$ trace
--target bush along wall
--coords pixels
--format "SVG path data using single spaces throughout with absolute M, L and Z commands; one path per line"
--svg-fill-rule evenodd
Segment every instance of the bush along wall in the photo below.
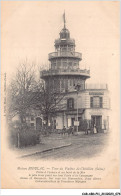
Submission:
M 25 147 L 31 145 L 35 145 L 39 143 L 40 143 L 40 132 L 35 130 L 30 129 L 29 127 L 25 127 L 17 128 L 11 127 L 9 130 L 9 135 L 10 145 L 16 147 L 21 147 L 19 148 Z
M 40 141 L 40 135 L 38 131 L 32 130 L 26 130 L 19 132 L 19 146 L 21 147 L 25 147 L 31 145 L 35 145 L 39 143 Z

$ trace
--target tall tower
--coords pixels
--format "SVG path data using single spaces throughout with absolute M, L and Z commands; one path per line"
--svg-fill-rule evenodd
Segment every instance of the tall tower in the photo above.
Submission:
M 78 128 L 81 130 L 83 126 L 82 125 L 83 120 L 87 119 L 89 123 L 92 127 L 91 123 L 94 124 L 101 130 L 102 124 L 108 123 L 109 119 L 108 108 L 109 108 L 108 103 L 108 96 L 107 87 L 105 88 L 100 87 L 96 88 L 95 86 L 91 87 L 85 87 L 85 83 L 86 79 L 90 78 L 90 70 L 82 69 L 80 63 L 82 59 L 82 54 L 75 51 L 75 40 L 70 37 L 70 32 L 66 27 L 65 12 L 64 15 L 64 26 L 60 33 L 60 37 L 55 40 L 55 52 L 49 53 L 50 69 L 41 71 L 41 77 L 45 82 L 46 91 L 52 93 L 55 97 L 54 101 L 56 108 L 52 114 L 50 111 L 50 122 L 52 117 L 53 118 L 52 123 L 53 121 L 56 129 L 62 129 L 64 126 L 68 128 L 68 127 L 72 126 L 76 127 L 78 132 Z M 60 97 L 64 95 L 64 97 L 58 105 L 57 105 L 55 96 Z M 48 97 L 51 97 L 49 93 L 48 92 Z M 53 117 L 52 116 L 53 113 Z
M 81 90 L 84 90 L 85 88 L 85 80 L 90 77 L 90 71 L 85 69 L 80 69 L 79 63 L 82 59 L 82 54 L 78 52 L 75 52 L 75 40 L 71 38 L 70 37 L 70 33 L 68 29 L 66 27 L 65 12 L 63 16 L 64 18 L 64 26 L 60 33 L 60 35 L 59 39 L 56 39 L 55 42 L 55 52 L 50 53 L 48 59 L 49 57 L 50 65 L 50 69 L 48 70 L 43 70 L 41 73 L 41 78 L 45 80 L 45 85 L 47 89 L 50 89 L 57 92 L 71 92 L 75 91 L 75 87 L 78 83 L 80 86 Z

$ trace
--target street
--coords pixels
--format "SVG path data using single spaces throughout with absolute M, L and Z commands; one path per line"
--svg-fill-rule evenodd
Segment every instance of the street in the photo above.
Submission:
M 108 134 L 100 133 L 96 134 L 91 134 L 87 135 L 83 134 L 82 135 L 78 135 L 72 136 L 74 135 L 68 136 L 52 135 L 49 137 L 48 135 L 48 141 L 52 143 L 53 143 L 55 139 L 57 141 L 60 143 L 64 141 L 67 141 L 68 145 L 69 143 L 70 145 L 55 149 L 52 149 L 45 152 L 40 152 L 27 156 L 26 159 L 32 159 L 36 160 L 41 159 L 67 159 L 86 158 L 90 158 L 95 156 L 103 150 L 108 145 L 106 145 L 108 141 Z

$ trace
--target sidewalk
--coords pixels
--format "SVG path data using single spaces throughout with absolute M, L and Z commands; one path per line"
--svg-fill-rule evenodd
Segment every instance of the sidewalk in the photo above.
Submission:
M 17 149 L 19 148 L 14 149 L 15 152 L 17 156 L 17 158 L 30 156 L 31 155 L 44 152 L 52 150 L 59 148 L 65 147 L 71 145 L 71 136 L 69 136 L 69 137 L 65 135 L 65 136 L 57 134 L 52 134 L 48 136 L 43 136 L 41 139 L 41 140 L 40 144 L 38 144 L 34 146 L 30 146 L 22 148 Z

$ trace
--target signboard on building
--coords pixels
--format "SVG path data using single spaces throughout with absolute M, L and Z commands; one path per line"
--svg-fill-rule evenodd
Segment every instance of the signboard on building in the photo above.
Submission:
M 74 126 L 79 126 L 79 121 L 74 121 Z
M 89 92 L 89 95 L 104 95 L 104 92 Z
M 68 127 L 72 126 L 71 125 L 71 119 L 69 117 L 68 122 Z

